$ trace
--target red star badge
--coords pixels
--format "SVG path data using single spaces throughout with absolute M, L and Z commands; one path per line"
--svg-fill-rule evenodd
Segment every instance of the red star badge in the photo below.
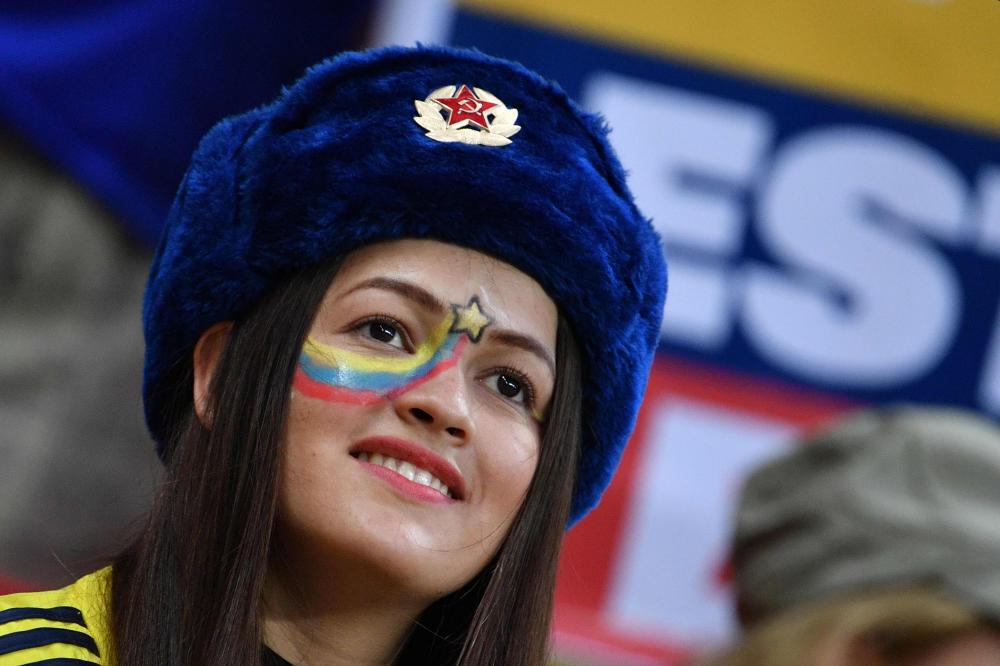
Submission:
M 467 87 L 464 83 L 454 97 L 437 98 L 433 100 L 448 110 L 449 114 L 447 123 L 449 128 L 457 129 L 471 124 L 483 130 L 490 130 L 490 124 L 484 113 L 499 105 L 479 98 Z

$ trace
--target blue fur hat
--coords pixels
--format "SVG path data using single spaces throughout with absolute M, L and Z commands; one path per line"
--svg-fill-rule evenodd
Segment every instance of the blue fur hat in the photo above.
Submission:
M 517 64 L 472 51 L 438 47 L 391 48 L 341 55 L 317 65 L 271 104 L 221 121 L 202 139 L 175 200 L 151 270 L 144 305 L 146 350 L 144 396 L 147 422 L 162 451 L 165 440 L 164 394 L 172 366 L 190 363 L 197 337 L 214 323 L 239 317 L 279 277 L 381 240 L 429 237 L 496 256 L 535 278 L 569 320 L 582 347 L 585 364 L 583 448 L 570 522 L 575 522 L 597 503 L 616 467 L 635 421 L 658 340 L 666 285 L 665 263 L 657 234 L 634 205 L 622 168 L 606 140 L 607 129 L 599 117 L 582 112 L 560 88 Z

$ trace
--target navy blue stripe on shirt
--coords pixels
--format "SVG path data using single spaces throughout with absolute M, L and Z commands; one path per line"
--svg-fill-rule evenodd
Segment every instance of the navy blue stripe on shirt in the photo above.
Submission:
M 39 619 L 76 624 L 86 627 L 82 612 L 74 607 L 63 606 L 51 608 L 34 608 L 30 607 L 16 608 L 0 611 L 0 624 L 27 619 Z
M 95 655 L 100 656 L 96 643 L 89 634 L 70 629 L 48 628 L 37 628 L 13 633 L 0 637 L 0 655 L 22 650 L 34 648 L 59 643 L 73 645 L 87 649 Z
M 94 662 L 73 658 L 50 658 L 52 659 L 47 659 L 29 662 L 30 666 L 80 666 L 78 665 L 94 666 Z

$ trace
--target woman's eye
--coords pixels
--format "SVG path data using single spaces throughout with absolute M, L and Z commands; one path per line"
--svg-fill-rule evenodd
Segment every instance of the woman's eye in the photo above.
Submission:
M 494 390 L 501 395 L 518 403 L 525 403 L 527 398 L 523 382 L 519 377 L 510 373 L 500 372 L 488 378 L 487 384 Z
M 397 326 L 385 321 L 376 321 L 367 322 L 367 333 L 373 339 L 400 349 L 405 349 L 405 344 Z

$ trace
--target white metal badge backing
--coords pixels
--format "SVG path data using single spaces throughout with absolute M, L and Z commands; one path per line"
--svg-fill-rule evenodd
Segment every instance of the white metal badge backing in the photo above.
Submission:
M 474 145 L 503 146 L 511 143 L 510 138 L 522 128 L 515 124 L 518 114 L 517 108 L 507 108 L 501 100 L 487 91 L 474 87 L 470 89 L 464 84 L 460 87 L 446 86 L 433 91 L 423 100 L 414 100 L 418 115 L 413 118 L 416 123 L 427 130 L 426 136 L 441 142 L 461 142 Z

